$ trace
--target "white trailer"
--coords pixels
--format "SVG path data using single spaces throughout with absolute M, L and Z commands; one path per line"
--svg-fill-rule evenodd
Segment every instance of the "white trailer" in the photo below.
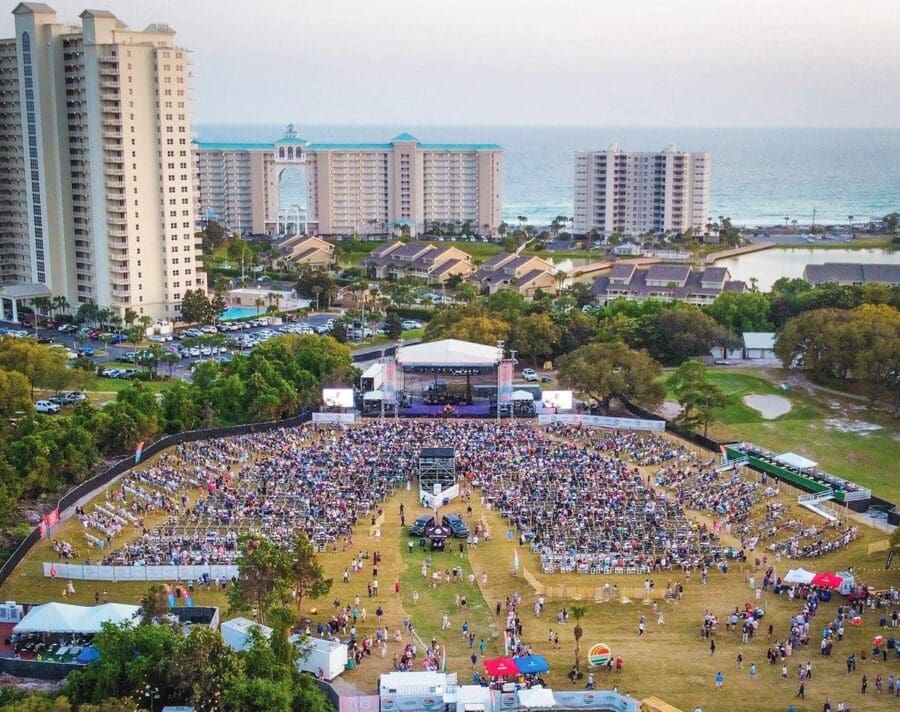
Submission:
M 312 637 L 302 638 L 294 634 L 289 640 L 299 646 L 302 652 L 296 663 L 297 670 L 303 672 L 309 672 L 318 677 L 321 673 L 325 680 L 330 681 L 342 673 L 345 669 L 348 659 L 348 650 L 346 644 L 325 639 Z
M 250 647 L 251 630 L 257 628 L 264 638 L 268 639 L 272 633 L 272 629 L 256 622 L 242 617 L 238 617 L 221 623 L 221 634 L 226 645 L 239 652 Z

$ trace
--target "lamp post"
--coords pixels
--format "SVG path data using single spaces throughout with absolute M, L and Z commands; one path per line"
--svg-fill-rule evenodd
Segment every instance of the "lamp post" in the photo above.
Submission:
M 144 697 L 147 698 L 150 709 L 150 712 L 155 712 L 155 703 L 160 697 L 159 689 L 148 684 L 145 686 Z

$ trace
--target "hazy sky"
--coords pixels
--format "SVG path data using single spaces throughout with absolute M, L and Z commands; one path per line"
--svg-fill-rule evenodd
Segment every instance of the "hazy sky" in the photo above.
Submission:
M 724 126 L 900 126 L 900 3 L 892 0 L 398 0 L 47 0 L 61 20 L 72 21 L 85 6 L 111 10 L 134 29 L 164 20 L 178 32 L 177 41 L 194 52 L 194 120 L 198 123 L 262 123 L 529 124 Z M 12 36 L 12 15 L 4 15 L 0 36 Z

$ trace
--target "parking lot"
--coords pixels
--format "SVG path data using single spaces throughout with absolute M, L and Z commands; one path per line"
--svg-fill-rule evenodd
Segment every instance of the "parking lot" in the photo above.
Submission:
M 267 317 L 241 322 L 223 322 L 216 325 L 204 325 L 179 329 L 171 335 L 156 335 L 148 337 L 148 342 L 159 344 L 165 351 L 174 355 L 172 362 L 153 363 L 158 371 L 174 378 L 190 380 L 197 365 L 205 361 L 229 362 L 237 354 L 246 354 L 265 341 L 286 334 L 328 334 L 338 316 L 328 313 L 312 313 L 302 320 L 275 325 Z M 20 338 L 37 338 L 39 342 L 65 350 L 69 361 L 81 357 L 90 358 L 100 369 L 101 376 L 127 380 L 148 369 L 149 363 L 157 361 L 146 345 L 136 346 L 127 342 L 123 334 L 78 327 L 67 324 L 40 329 L 24 328 L 18 324 L 0 322 L 0 334 Z M 85 397 L 62 393 L 36 403 L 38 412 L 55 413 Z M 360 324 L 348 326 L 348 338 L 353 342 L 374 336 L 384 325 L 379 323 L 364 326 Z M 404 321 L 404 329 L 421 328 L 420 322 Z

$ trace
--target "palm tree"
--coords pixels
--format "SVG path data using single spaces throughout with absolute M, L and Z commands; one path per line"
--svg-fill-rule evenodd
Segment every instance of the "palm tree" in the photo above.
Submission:
M 570 612 L 576 623 L 573 632 L 575 643 L 575 668 L 580 670 L 580 641 L 583 635 L 583 630 L 580 624 L 580 620 L 587 614 L 587 607 L 580 605 L 574 605 L 570 608 Z
M 126 307 L 124 314 L 124 323 L 129 326 L 133 325 L 138 318 L 138 313 L 130 307 Z
M 59 295 L 52 298 L 53 305 L 55 310 L 60 313 L 66 313 L 70 310 L 70 305 L 66 297 L 61 295 Z
M 316 302 L 316 311 L 319 312 L 319 297 L 323 290 L 323 287 L 319 285 L 314 285 L 311 290 L 314 294 Z
M 785 226 L 786 228 L 790 220 L 790 218 L 789 216 L 785 216 L 784 218 L 785 224 Z
M 39 326 L 39 316 L 46 316 L 48 312 L 52 309 L 52 303 L 49 297 L 35 297 L 29 301 L 33 308 L 35 319 L 34 326 L 37 334 Z
M 566 280 L 568 276 L 566 272 L 562 270 L 558 270 L 555 275 L 556 280 L 557 284 L 557 293 L 560 293 L 563 289 Z
M 265 307 L 265 302 L 261 297 L 257 297 L 254 302 L 254 306 L 256 307 L 257 313 L 256 315 L 259 316 L 260 310 L 264 305 Z

